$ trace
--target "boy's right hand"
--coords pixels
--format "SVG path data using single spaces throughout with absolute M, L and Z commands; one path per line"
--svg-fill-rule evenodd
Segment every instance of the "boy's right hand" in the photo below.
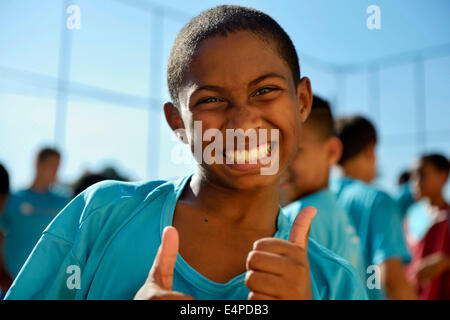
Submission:
M 179 292 L 172 291 L 174 269 L 179 246 L 179 238 L 177 230 L 173 227 L 170 226 L 165 228 L 163 232 L 161 244 L 156 255 L 155 259 L 146 281 L 136 294 L 134 300 L 194 300 L 194 298 Z

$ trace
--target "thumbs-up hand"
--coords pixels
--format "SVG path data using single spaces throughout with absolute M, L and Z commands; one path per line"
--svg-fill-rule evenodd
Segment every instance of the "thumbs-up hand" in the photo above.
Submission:
M 248 255 L 246 265 L 247 270 L 245 282 L 250 291 L 248 299 L 253 300 L 286 299 L 292 300 L 303 299 L 313 299 L 312 294 L 309 263 L 307 257 L 307 248 L 309 232 L 312 221 L 317 211 L 314 207 L 305 207 L 298 215 L 293 223 L 288 241 L 275 238 L 265 238 L 255 241 L 253 248 Z
M 155 259 L 146 281 L 137 293 L 134 299 L 137 300 L 193 300 L 194 298 L 190 296 L 177 292 L 172 291 L 174 269 L 179 246 L 179 238 L 177 230 L 172 226 L 164 228 L 161 244 L 156 255 Z

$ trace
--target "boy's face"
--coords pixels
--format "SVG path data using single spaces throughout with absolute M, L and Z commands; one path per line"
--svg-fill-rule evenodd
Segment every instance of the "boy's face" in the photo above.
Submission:
M 242 31 L 223 37 L 208 38 L 201 44 L 186 76 L 185 85 L 179 93 L 182 125 L 187 131 L 188 142 L 194 153 L 194 122 L 201 122 L 203 132 L 209 129 L 217 129 L 223 138 L 223 163 L 207 164 L 203 161 L 200 165 L 200 170 L 208 179 L 221 185 L 237 189 L 251 189 L 272 184 L 278 188 L 279 175 L 293 158 L 297 150 L 301 122 L 305 121 L 311 108 L 312 97 L 309 79 L 304 78 L 296 88 L 291 71 L 287 65 L 277 54 L 271 43 L 265 43 L 249 32 Z M 261 175 L 261 165 L 245 165 L 227 164 L 225 153 L 227 149 L 226 136 L 226 129 L 256 130 L 259 136 L 260 129 L 267 129 L 267 142 L 274 141 L 270 129 L 277 129 L 279 138 L 277 148 L 272 148 L 272 161 L 277 160 L 279 170 L 273 175 Z M 202 141 L 202 150 L 212 142 Z M 172 123 L 171 128 L 178 127 Z M 237 147 L 235 142 L 233 154 Z M 247 139 L 246 151 L 249 148 Z
M 327 140 L 321 139 L 317 133 L 307 124 L 302 129 L 298 153 L 288 168 L 284 173 L 281 180 L 280 189 L 280 201 L 285 205 L 298 199 L 306 195 L 320 190 L 327 185 L 330 166 L 330 146 Z
M 418 199 L 425 198 L 433 198 L 439 196 L 443 187 L 444 187 L 446 181 L 446 177 L 445 173 L 437 170 L 434 166 L 429 163 L 425 162 L 420 162 L 416 164 L 411 177 L 415 194 Z
M 49 185 L 53 184 L 56 181 L 57 177 L 57 173 L 59 168 L 60 162 L 60 157 L 55 155 L 52 155 L 42 160 L 37 162 L 37 175 L 44 181 Z

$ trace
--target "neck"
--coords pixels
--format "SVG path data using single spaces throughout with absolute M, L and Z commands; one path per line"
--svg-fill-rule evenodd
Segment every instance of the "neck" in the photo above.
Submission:
M 187 193 L 186 198 L 190 201 L 204 210 L 213 218 L 242 227 L 254 229 L 265 230 L 272 235 L 276 230 L 276 226 L 279 209 L 278 188 L 279 182 L 278 178 L 272 185 L 254 190 L 239 190 L 228 188 L 212 183 L 197 173 L 192 177 Z
M 30 188 L 31 189 L 34 191 L 39 192 L 44 192 L 48 191 L 48 190 L 50 186 L 49 184 L 43 181 L 37 177 L 36 177 L 33 182 Z
M 429 200 L 431 206 L 435 207 L 442 208 L 446 206 L 446 202 L 442 194 L 437 195 L 439 196 L 434 197 L 430 197 Z
M 355 159 L 356 160 L 348 160 L 344 165 L 343 163 L 342 168 L 346 176 L 347 176 L 354 179 L 363 181 L 367 183 L 369 183 L 372 181 L 369 181 L 361 168 L 365 167 Z
M 328 189 L 329 185 L 329 176 L 327 175 L 325 180 L 319 185 L 313 188 L 311 188 L 308 190 L 303 190 L 299 193 L 298 193 L 296 197 L 293 201 L 303 198 L 312 194 L 314 194 L 322 191 Z

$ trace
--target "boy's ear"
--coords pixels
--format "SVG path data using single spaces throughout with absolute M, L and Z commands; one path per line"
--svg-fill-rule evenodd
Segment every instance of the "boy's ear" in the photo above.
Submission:
M 303 77 L 300 81 L 297 87 L 297 96 L 300 115 L 301 123 L 305 122 L 309 115 L 311 110 L 313 95 L 312 96 L 311 84 L 310 79 L 307 77 Z
M 182 142 L 187 143 L 187 141 L 185 141 L 184 124 L 181 118 L 181 116 L 178 109 L 171 102 L 168 102 L 164 103 L 164 112 L 167 123 L 177 136 Z
M 343 150 L 343 146 L 341 141 L 338 137 L 334 136 L 333 136 L 328 139 L 327 143 L 328 159 L 328 164 L 330 167 L 337 164 L 339 161 L 342 155 Z
M 372 161 L 374 160 L 376 155 L 375 152 L 375 144 L 373 143 L 371 143 L 365 147 L 363 151 L 363 154 L 366 159 Z

